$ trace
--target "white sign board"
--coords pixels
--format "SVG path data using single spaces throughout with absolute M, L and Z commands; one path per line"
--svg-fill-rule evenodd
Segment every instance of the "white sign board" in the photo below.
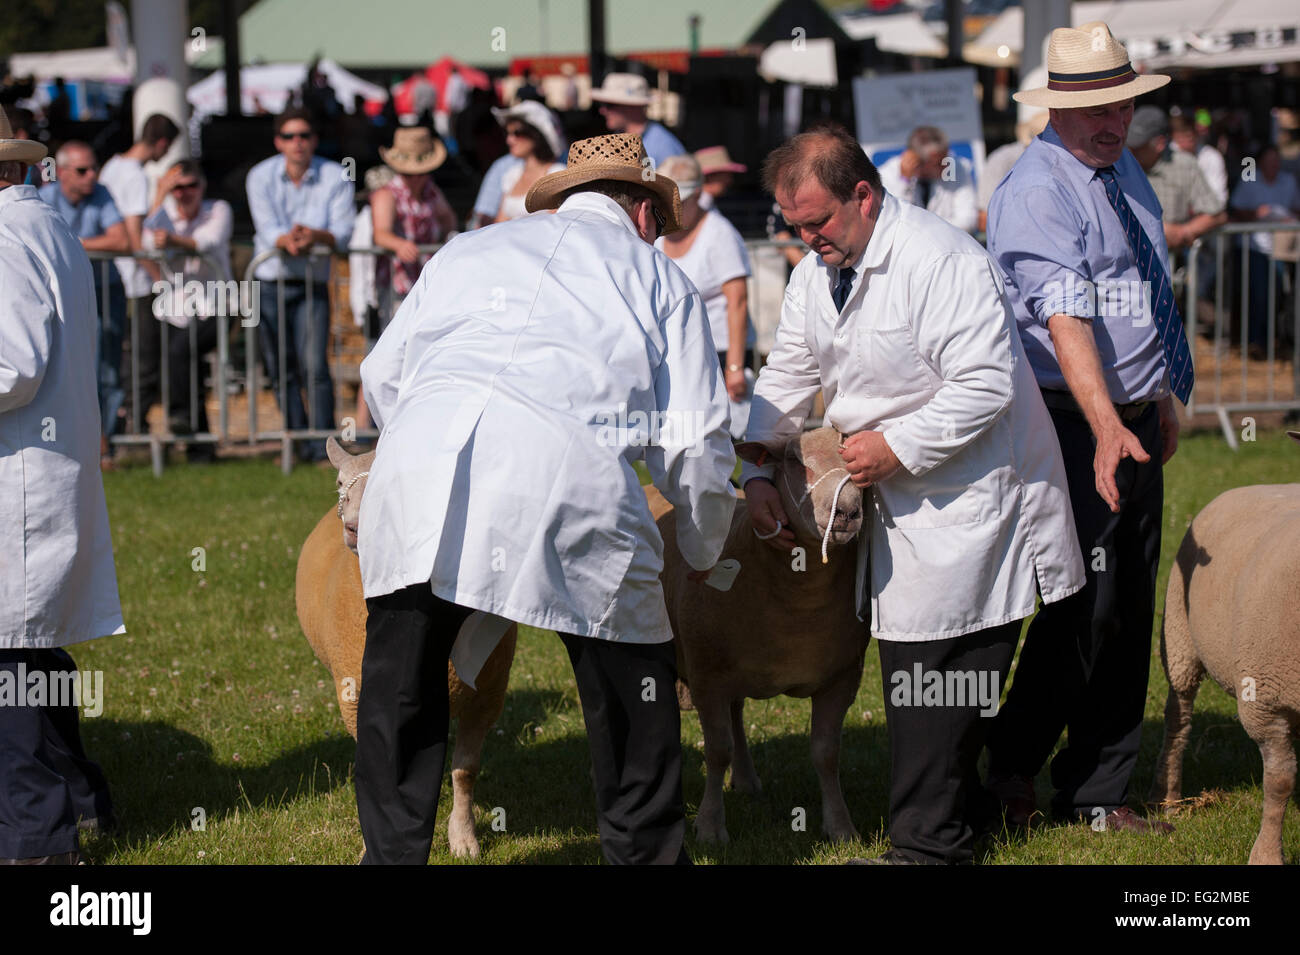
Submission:
M 910 132 L 918 125 L 938 126 L 948 136 L 951 153 L 972 160 L 977 177 L 982 173 L 985 151 L 979 103 L 975 96 L 976 76 L 973 68 L 895 74 L 852 80 L 858 140 L 874 163 L 878 165 L 904 149 Z

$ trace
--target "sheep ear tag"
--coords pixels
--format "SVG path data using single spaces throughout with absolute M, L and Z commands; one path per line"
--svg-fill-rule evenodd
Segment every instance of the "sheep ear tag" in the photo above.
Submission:
M 705 583 L 717 590 L 724 592 L 729 591 L 741 569 L 740 561 L 733 559 L 727 559 L 718 562 L 714 567 L 708 578 L 706 578 Z

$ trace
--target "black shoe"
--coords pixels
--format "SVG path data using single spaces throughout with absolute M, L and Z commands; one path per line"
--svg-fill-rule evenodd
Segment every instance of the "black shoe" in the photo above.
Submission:
M 68 852 L 31 858 L 0 858 L 0 865 L 85 865 L 89 863 L 78 850 Z

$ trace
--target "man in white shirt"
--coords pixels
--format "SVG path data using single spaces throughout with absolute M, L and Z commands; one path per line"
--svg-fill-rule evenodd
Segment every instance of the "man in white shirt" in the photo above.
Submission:
M 981 790 L 976 763 L 1025 619 L 1033 613 L 1038 599 L 1057 602 L 1083 586 L 1083 567 L 1074 533 L 1060 450 L 1022 349 L 997 267 L 972 237 L 885 192 L 875 168 L 846 129 L 827 128 L 801 134 L 774 150 L 764 164 L 764 184 L 773 192 L 790 227 L 812 250 L 791 275 L 773 351 L 757 382 L 746 439 L 776 447 L 800 431 L 819 391 L 826 402 L 825 420 L 841 432 L 845 469 L 875 508 L 871 529 L 861 535 L 857 606 L 879 643 L 891 749 L 891 850 L 876 861 L 888 863 L 953 863 L 971 860 Z M 755 531 L 787 551 L 795 542 L 768 467 L 746 463 L 742 476 Z
M 96 301 L 92 269 L 73 229 L 23 181 L 47 151 L 37 142 L 13 139 L 4 115 L 0 115 L 0 390 L 0 533 L 7 545 L 0 566 L 0 744 L 0 864 L 77 864 L 79 829 L 109 829 L 114 811 L 103 772 L 86 754 L 80 739 L 78 707 L 63 695 L 75 677 L 89 716 L 103 692 L 88 672 L 80 673 L 64 647 L 123 631 L 103 485 L 97 465 L 101 426 L 96 387 Z
M 455 643 L 456 659 L 484 660 L 509 621 L 558 631 L 575 670 L 591 747 L 602 852 L 610 863 L 672 863 L 686 860 L 674 650 L 660 581 L 663 545 L 631 462 L 642 458 L 655 484 L 675 507 L 680 553 L 697 572 L 708 572 L 721 553 L 734 505 L 726 394 L 699 294 L 677 267 L 651 244 L 658 233 L 678 229 L 682 210 L 674 183 L 646 172 L 644 147 L 636 136 L 610 134 L 572 144 L 568 169 L 540 178 L 527 193 L 527 210 L 557 209 L 456 236 L 432 259 L 360 370 L 367 403 L 381 434 L 359 515 L 358 546 L 368 617 L 357 725 L 356 791 L 367 863 L 425 863 L 430 849 L 445 752 L 448 715 L 446 665 Z
M 978 199 L 972 166 L 968 160 L 950 154 L 947 136 L 937 127 L 919 126 L 910 133 L 907 147 L 902 153 L 887 160 L 879 168 L 879 175 L 885 190 L 903 201 L 925 208 L 964 232 L 973 233 L 978 225 Z
M 143 167 L 144 162 L 157 162 L 167 153 L 180 130 L 167 116 L 155 112 L 146 119 L 139 138 L 128 150 L 111 158 L 100 171 L 99 180 L 109 192 L 122 217 L 132 252 L 143 250 L 142 234 L 144 217 L 148 214 L 151 203 L 147 176 Z M 157 393 L 160 364 L 160 326 L 151 313 L 152 284 L 158 277 L 156 266 L 124 257 L 116 260 L 128 302 L 128 342 L 135 340 L 135 347 L 128 346 L 125 353 L 138 355 L 138 366 L 127 373 L 127 378 L 137 376 L 141 394 Z M 131 409 L 135 431 L 144 430 L 148 404 L 142 400 L 143 407 Z M 128 384 L 127 393 L 129 403 L 134 390 Z

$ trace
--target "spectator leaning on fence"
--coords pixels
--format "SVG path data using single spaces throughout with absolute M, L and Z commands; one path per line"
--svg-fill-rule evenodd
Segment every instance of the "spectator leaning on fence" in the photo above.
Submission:
M 972 166 L 967 159 L 950 154 L 947 136 L 936 126 L 919 126 L 910 133 L 906 150 L 880 165 L 879 172 L 885 190 L 906 202 L 925 208 L 961 230 L 974 233 L 978 225 L 978 204 Z
M 1050 605 L 1076 591 L 1084 579 L 1077 546 L 1070 536 L 1065 474 L 1043 405 L 1032 384 L 995 265 L 971 236 L 886 192 L 872 163 L 847 129 L 804 132 L 772 152 L 764 164 L 764 184 L 777 198 L 786 221 L 812 249 L 790 277 L 773 351 L 756 384 L 746 439 L 774 447 L 800 432 L 819 392 L 826 404 L 825 420 L 842 434 L 843 477 L 863 489 L 870 520 L 860 539 L 856 609 L 878 640 L 890 743 L 890 849 L 880 863 L 958 863 L 972 860 L 977 808 L 983 799 L 976 763 L 1025 618 L 1033 613 L 1039 596 Z M 777 466 L 745 464 L 742 474 L 754 531 L 788 552 L 796 543 L 772 478 Z M 983 693 L 956 691 L 922 705 L 920 685 L 931 686 L 933 674 L 948 688 L 983 680 Z
M 137 252 L 143 248 L 142 237 L 143 222 L 150 209 L 149 183 L 142 163 L 159 161 L 168 151 L 179 132 L 177 126 L 163 114 L 151 114 L 144 123 L 140 137 L 128 150 L 109 159 L 100 172 L 99 181 L 109 192 L 123 220 L 132 251 Z M 161 323 L 154 318 L 151 309 L 153 283 L 161 274 L 153 262 L 138 262 L 133 258 L 118 258 L 116 263 L 128 302 L 128 315 L 134 317 L 128 340 L 135 338 L 134 350 L 128 344 L 127 353 L 134 354 L 138 362 L 133 368 L 139 380 L 141 407 L 133 409 L 135 430 L 146 430 L 145 420 L 151 401 L 146 399 L 146 394 L 157 400 L 160 365 L 160 349 Z
M 98 182 L 98 166 L 91 148 L 86 143 L 74 140 L 65 143 L 56 154 L 56 180 L 41 187 L 40 196 L 55 209 L 80 239 L 84 250 L 121 253 L 130 252 L 130 240 L 120 213 L 107 189 Z M 113 451 L 108 441 L 118 430 L 125 393 L 121 380 L 126 303 L 124 291 L 118 271 L 107 259 L 92 262 L 99 319 L 98 387 L 101 422 L 101 465 L 111 468 Z
M 24 183 L 30 167 L 47 154 L 40 143 L 15 139 L 0 114 L 0 448 L 0 530 L 7 543 L 0 565 L 0 670 L 9 689 L 0 703 L 0 865 L 79 862 L 79 829 L 110 829 L 114 816 L 106 779 L 82 748 L 75 701 L 53 695 L 67 689 L 77 666 L 63 647 L 123 631 L 103 484 L 97 465 L 101 429 L 95 384 L 96 318 L 92 270 L 74 232 Z M 102 706 L 102 681 L 82 673 L 80 703 Z
M 340 251 L 346 249 L 355 218 L 353 178 L 341 165 L 314 155 L 318 139 L 309 114 L 301 109 L 288 109 L 275 119 L 275 145 L 279 154 L 255 165 L 247 176 L 247 194 L 255 231 L 255 251 L 258 255 L 277 248 L 282 254 L 259 265 L 254 276 L 259 280 L 261 309 L 258 333 L 265 362 L 279 403 L 283 389 L 286 403 L 281 409 L 287 430 L 334 428 L 334 394 L 328 359 L 330 312 L 328 285 L 330 258 L 324 255 L 308 257 L 308 251 L 317 246 Z M 304 461 L 326 461 L 324 439 L 303 440 L 297 454 Z M 278 279 L 284 284 L 284 342 L 278 341 Z M 278 382 L 281 349 L 284 354 L 286 381 Z M 308 405 L 304 405 L 302 390 L 306 390 Z
M 1190 351 L 1165 267 L 1167 254 L 1158 201 L 1137 160 L 1124 148 L 1136 96 L 1161 88 L 1169 77 L 1136 75 L 1125 50 L 1101 21 L 1052 31 L 1047 52 L 1048 86 L 1019 92 L 1016 101 L 1050 109 L 1050 126 L 1027 150 L 994 195 L 989 212 L 988 250 L 1002 268 L 1028 359 L 1051 414 L 1066 467 L 1079 548 L 1084 556 L 1088 583 L 1075 596 L 1041 609 L 1029 628 L 1010 692 L 990 734 L 990 787 L 1000 796 L 1012 825 L 1027 825 L 1037 809 L 1032 781 L 1066 729 L 1069 742 L 1052 759 L 1053 807 L 1059 818 L 1089 822 L 1095 828 L 1171 831 L 1169 823 L 1147 821 L 1127 806 L 1128 785 L 1137 758 L 1146 699 L 1162 518 L 1163 464 L 1176 450 L 1178 427 L 1173 395 L 1186 404 L 1193 382 Z
M 635 74 L 623 73 L 610 73 L 605 78 L 601 86 L 592 90 L 590 96 L 593 101 L 600 104 L 599 110 L 610 132 L 637 135 L 642 139 L 647 154 L 655 165 L 671 156 L 683 154 L 686 150 L 680 141 L 663 124 L 647 119 L 647 108 L 651 102 L 650 90 L 645 78 Z
M 257 304 L 233 281 L 229 247 L 232 231 L 232 211 L 227 201 L 205 199 L 206 180 L 197 162 L 187 159 L 173 164 L 160 180 L 150 213 L 144 222 L 143 239 L 145 248 L 166 253 L 162 269 L 162 291 L 152 302 L 153 315 L 166 330 L 169 396 L 168 419 L 170 432 L 180 436 L 209 432 L 202 361 L 218 344 L 217 322 L 227 321 L 229 316 L 248 313 Z M 189 460 L 212 460 L 215 456 L 215 445 L 205 443 L 186 446 Z M 201 296 L 186 294 L 192 283 L 201 283 Z M 197 378 L 191 377 L 191 360 L 197 364 Z
M 1170 149 L 1169 118 L 1161 107 L 1148 105 L 1135 109 L 1125 143 L 1145 172 L 1162 210 L 1162 223 L 1167 246 L 1171 251 L 1188 247 L 1198 238 L 1227 221 L 1225 203 L 1216 197 L 1196 160 L 1191 155 Z
M 590 743 L 602 853 L 609 863 L 686 862 L 675 658 L 661 583 L 660 538 L 632 464 L 639 458 L 675 510 L 679 549 L 695 570 L 708 572 L 721 552 L 734 507 L 725 392 L 698 293 L 678 268 L 650 245 L 658 232 L 679 227 L 680 201 L 671 179 L 645 175 L 640 139 L 618 134 L 580 141 L 570 149 L 568 169 L 540 179 L 527 196 L 528 210 L 558 209 L 456 237 L 429 262 L 402 309 L 362 364 L 362 384 L 381 435 L 360 511 L 358 547 L 368 614 L 357 727 L 356 792 L 367 863 L 425 863 L 431 847 L 448 729 L 447 660 L 453 650 L 482 662 L 512 620 L 558 631 L 574 668 Z
M 1231 217 L 1234 221 L 1268 223 L 1293 222 L 1300 213 L 1300 189 L 1295 178 L 1281 169 L 1280 153 L 1276 145 L 1269 143 L 1259 151 L 1253 180 L 1244 176 L 1234 189 L 1231 198 Z M 1272 258 L 1272 274 L 1273 296 L 1270 295 L 1270 258 L 1274 252 L 1277 235 L 1269 231 L 1257 231 L 1249 234 L 1249 341 L 1252 358 L 1263 358 L 1274 311 L 1273 305 L 1280 296 L 1285 273 L 1285 264 Z
M 1174 149 L 1195 158 L 1211 190 L 1221 203 L 1226 203 L 1228 198 L 1228 181 L 1224 157 L 1211 143 L 1199 141 L 1196 123 L 1191 116 L 1184 114 L 1170 116 L 1170 141 Z

